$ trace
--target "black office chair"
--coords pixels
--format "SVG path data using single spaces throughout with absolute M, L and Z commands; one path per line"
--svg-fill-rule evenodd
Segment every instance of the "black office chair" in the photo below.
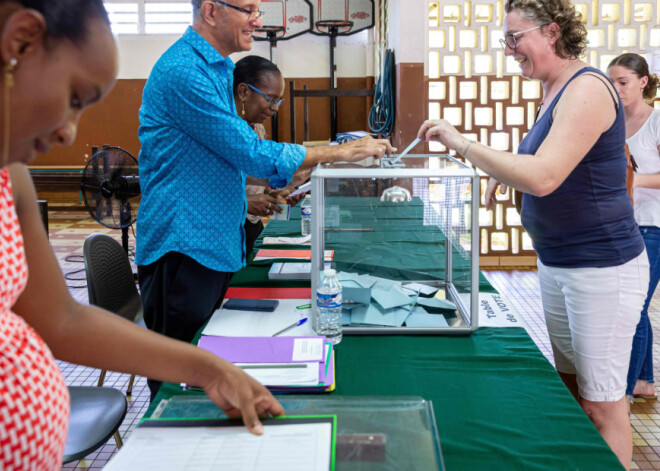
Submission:
M 144 327 L 142 304 L 128 257 L 120 243 L 108 235 L 96 233 L 89 236 L 85 241 L 83 251 L 89 299 L 90 304 L 98 306 Z M 126 394 L 131 395 L 135 375 L 131 375 Z M 98 386 L 102 386 L 107 372 L 103 369 L 99 378 Z
M 63 463 L 67 463 L 81 459 L 101 447 L 114 435 L 117 448 L 121 448 L 122 440 L 118 430 L 127 412 L 127 403 L 126 398 L 121 391 L 111 388 L 85 387 L 78 387 L 70 386 L 69 390 L 71 402 L 70 409 L 69 429 L 63 457 Z

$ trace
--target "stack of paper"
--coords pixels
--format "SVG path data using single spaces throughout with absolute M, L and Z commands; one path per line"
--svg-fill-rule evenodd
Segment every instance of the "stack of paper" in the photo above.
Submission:
M 279 392 L 325 392 L 334 390 L 334 356 L 332 344 L 323 337 L 220 337 L 202 335 L 198 346 L 240 367 L 248 374 L 272 391 Z
M 343 143 L 351 141 L 356 140 L 369 135 L 375 137 L 377 136 L 372 133 L 366 131 L 362 131 L 358 130 L 358 131 L 345 132 L 337 133 L 336 138 L 339 143 Z
M 293 262 L 279 262 L 272 264 L 267 277 L 272 280 L 311 280 L 311 262 L 303 262 L 299 263 Z M 331 268 L 330 262 L 325 262 L 325 268 Z
M 342 313 L 342 324 L 346 326 L 383 326 L 400 327 L 404 325 L 408 327 L 448 327 L 444 314 L 454 315 L 456 308 L 454 304 L 438 297 L 438 288 L 420 283 L 408 283 L 404 285 L 400 282 L 368 275 L 361 275 L 353 273 L 341 272 L 337 275 L 342 287 L 343 306 Z M 434 297 L 423 297 L 436 294 Z
M 268 278 L 272 280 L 311 280 L 311 263 L 309 262 L 296 263 L 292 262 L 290 263 L 283 262 L 279 263 L 274 263 L 268 273 Z
M 264 237 L 262 242 L 266 245 L 311 245 L 311 233 L 310 235 L 299 237 L 286 237 L 282 236 L 278 237 Z
M 253 260 L 254 262 L 278 259 L 301 260 L 311 260 L 311 250 L 291 250 L 269 249 L 259 249 L 257 252 Z M 332 261 L 334 254 L 334 250 L 325 250 L 324 253 L 325 261 Z

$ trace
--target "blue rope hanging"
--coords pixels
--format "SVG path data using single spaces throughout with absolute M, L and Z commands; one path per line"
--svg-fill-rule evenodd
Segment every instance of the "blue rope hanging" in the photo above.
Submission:
M 386 50 L 382 70 L 375 89 L 374 102 L 369 114 L 368 123 L 371 131 L 375 133 L 379 133 L 384 137 L 389 136 L 393 132 L 395 112 L 394 90 L 395 74 L 394 54 L 391 49 Z

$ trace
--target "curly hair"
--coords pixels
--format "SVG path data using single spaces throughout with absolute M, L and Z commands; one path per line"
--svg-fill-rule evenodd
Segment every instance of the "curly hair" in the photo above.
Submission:
M 576 11 L 570 0 L 507 0 L 504 10 L 508 13 L 514 10 L 518 10 L 522 17 L 540 26 L 555 23 L 560 27 L 560 35 L 555 47 L 556 54 L 562 58 L 576 59 L 583 53 L 587 45 L 587 32 L 580 13 Z
M 633 53 L 624 53 L 612 60 L 608 66 L 608 69 L 613 66 L 621 66 L 635 73 L 638 78 L 648 77 L 648 82 L 644 89 L 642 94 L 644 99 L 648 102 L 653 101 L 657 94 L 658 89 L 660 86 L 660 80 L 656 74 L 650 73 L 648 63 L 641 55 Z

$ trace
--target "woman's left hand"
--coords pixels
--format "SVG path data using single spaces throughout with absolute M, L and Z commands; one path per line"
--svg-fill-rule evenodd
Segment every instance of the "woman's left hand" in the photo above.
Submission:
M 305 194 L 298 195 L 293 197 L 291 197 L 288 195 L 295 191 L 296 188 L 288 187 L 283 189 L 270 193 L 270 195 L 276 198 L 278 204 L 286 204 L 291 206 L 295 206 L 303 197 L 304 199 Z
M 434 140 L 440 142 L 448 148 L 460 152 L 467 140 L 446 120 L 427 120 L 422 125 L 419 130 L 417 137 L 429 141 Z
M 263 427 L 259 417 L 281 416 L 286 413 L 281 405 L 265 387 L 234 365 L 217 357 L 214 368 L 198 373 L 198 377 L 203 378 L 197 382 L 204 390 L 210 399 L 230 417 L 235 418 L 242 417 L 243 423 L 251 433 L 259 435 L 263 434 Z M 217 374 L 209 374 L 209 371 L 217 371 Z

